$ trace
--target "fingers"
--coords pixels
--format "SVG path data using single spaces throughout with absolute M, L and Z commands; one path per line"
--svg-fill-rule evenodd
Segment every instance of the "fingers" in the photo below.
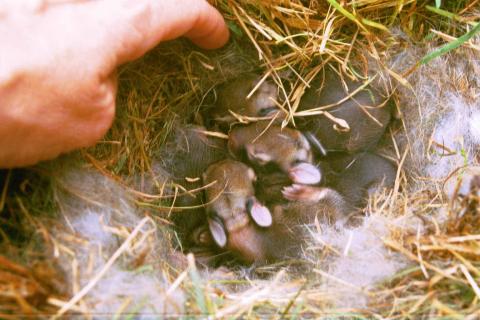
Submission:
M 114 117 L 115 107 L 116 79 L 114 76 L 104 80 L 101 85 L 87 86 L 85 90 L 88 94 L 83 91 L 79 94 L 70 90 L 73 96 L 62 97 L 40 77 L 41 85 L 33 80 L 37 78 L 17 82 L 16 86 L 4 91 L 0 90 L 0 94 L 6 106 L 22 106 L 22 108 L 0 108 L 0 117 L 2 121 L 0 128 L 0 168 L 11 168 L 32 165 L 40 161 L 52 159 L 63 153 L 79 148 L 93 145 L 103 136 L 110 127 Z M 56 90 L 63 91 L 61 85 L 55 82 L 60 88 Z M 21 99 L 29 100 L 30 105 Z M 78 97 L 84 97 L 85 101 Z
M 49 1 L 41 8 L 32 11 L 20 10 L 14 14 L 8 10 L 0 20 L 0 34 L 4 31 L 8 38 L 0 46 L 0 94 L 2 98 L 0 109 L 0 167 L 21 166 L 52 158 L 59 154 L 90 145 L 102 137 L 111 124 L 114 115 L 116 86 L 114 72 L 118 64 L 138 58 L 160 42 L 183 36 L 190 38 L 193 42 L 205 48 L 215 48 L 224 44 L 230 35 L 221 14 L 204 0 L 98 0 L 94 1 Z
M 188 32 L 183 35 L 188 38 L 197 45 L 205 49 L 215 49 L 224 45 L 228 41 L 229 35 L 229 31 L 223 18 L 217 10 L 209 5 L 207 9 L 203 14 L 198 16 L 198 19 L 194 23 Z
M 218 48 L 227 42 L 229 35 L 229 31 L 221 14 L 205 0 L 145 0 L 129 1 L 109 0 L 104 5 L 112 33 L 111 34 L 118 46 L 117 57 L 117 63 L 121 63 L 135 59 L 139 57 L 162 41 L 169 40 L 184 36 L 201 47 L 208 49 Z

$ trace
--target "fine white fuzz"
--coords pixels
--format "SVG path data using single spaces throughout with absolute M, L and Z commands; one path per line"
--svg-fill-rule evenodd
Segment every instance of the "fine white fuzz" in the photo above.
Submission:
M 73 297 L 100 274 L 102 275 L 80 301 L 79 306 L 83 313 L 97 317 L 111 317 L 117 313 L 135 313 L 137 318 L 165 315 L 177 315 L 183 312 L 184 297 L 182 291 L 176 290 L 167 293 L 174 279 L 163 272 L 162 266 L 167 262 L 171 248 L 165 230 L 161 230 L 151 219 L 140 228 L 136 236 L 128 242 L 130 235 L 143 220 L 142 211 L 137 209 L 125 190 L 113 181 L 93 171 L 69 168 L 57 176 L 55 194 L 65 223 L 52 227 L 51 233 L 56 244 L 56 256 L 66 275 L 67 283 L 71 284 L 70 292 Z M 120 255 L 114 260 L 115 254 L 120 250 Z

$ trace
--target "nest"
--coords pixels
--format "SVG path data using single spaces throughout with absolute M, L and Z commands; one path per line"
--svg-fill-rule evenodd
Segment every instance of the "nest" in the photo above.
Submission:
M 320 317 L 363 316 L 383 318 L 479 317 L 480 281 L 479 192 L 469 180 L 475 174 L 479 159 L 480 131 L 474 122 L 450 121 L 455 113 L 479 120 L 475 98 L 479 97 L 478 68 L 479 43 L 475 37 L 480 13 L 477 0 L 444 2 L 439 9 L 422 1 L 359 0 L 353 1 L 216 0 L 211 2 L 224 14 L 233 38 L 226 47 L 212 52 L 202 51 L 182 39 L 162 44 L 143 58 L 121 68 L 116 122 L 105 138 L 96 146 L 32 168 L 0 172 L 0 318 L 78 315 L 92 317 L 105 315 L 139 317 L 151 315 L 210 315 L 214 317 Z M 394 190 L 370 198 L 362 225 L 337 233 L 320 224 L 310 227 L 311 241 L 304 247 L 305 257 L 300 268 L 279 264 L 256 268 L 236 267 L 198 270 L 192 258 L 178 254 L 179 245 L 170 218 L 176 212 L 169 204 L 168 173 L 163 168 L 170 155 L 162 152 L 176 126 L 196 121 L 202 117 L 201 110 L 215 103 L 215 86 L 243 72 L 257 72 L 273 80 L 280 88 L 284 123 L 294 125 L 295 117 L 312 115 L 295 113 L 300 99 L 312 79 L 323 68 L 335 68 L 346 77 L 366 79 L 373 70 L 375 85 L 383 86 L 396 102 L 399 120 L 384 137 L 384 153 L 398 164 L 399 169 Z M 458 123 L 454 130 L 444 131 L 452 123 Z

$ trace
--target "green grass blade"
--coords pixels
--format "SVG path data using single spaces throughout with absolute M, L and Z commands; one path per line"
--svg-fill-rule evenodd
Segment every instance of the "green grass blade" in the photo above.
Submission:
M 433 6 L 427 5 L 425 8 L 430 11 L 434 13 L 452 20 L 454 20 L 474 26 L 476 25 L 475 22 L 471 21 L 468 20 L 458 15 L 453 13 Z
M 327 0 L 329 3 L 331 5 L 343 15 L 347 18 L 355 22 L 361 28 L 365 31 L 367 31 L 365 27 L 362 24 L 356 17 L 356 16 L 351 13 L 340 5 L 336 0 Z
M 371 27 L 379 29 L 384 31 L 389 32 L 389 29 L 385 26 L 382 24 L 366 19 L 362 19 L 362 23 Z
M 426 9 L 439 15 L 446 17 L 450 19 L 456 19 L 460 18 L 455 14 L 445 10 L 438 8 L 440 7 L 429 6 L 431 5 L 426 5 Z
M 480 23 L 476 23 L 478 24 L 472 29 L 468 32 L 455 40 L 449 43 L 429 54 L 428 54 L 421 59 L 419 63 L 421 65 L 425 64 L 438 57 L 443 55 L 448 52 L 457 48 L 470 39 L 477 33 L 480 31 Z
M 470 21 L 460 16 L 459 15 L 446 10 L 441 9 L 430 6 L 424 6 L 427 10 L 446 18 L 468 24 L 472 26 L 476 25 L 474 21 Z
M 209 314 L 210 314 L 209 311 L 203 290 L 203 287 L 201 278 L 197 270 L 193 261 L 192 257 L 188 257 L 189 268 L 189 272 L 188 272 L 193 285 L 195 302 L 200 309 L 203 315 L 205 316 Z

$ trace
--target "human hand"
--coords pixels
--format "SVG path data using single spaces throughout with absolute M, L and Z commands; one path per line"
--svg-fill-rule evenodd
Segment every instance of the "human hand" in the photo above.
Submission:
M 118 65 L 136 59 L 160 42 L 184 36 L 203 48 L 211 49 L 222 46 L 228 39 L 229 34 L 224 21 L 220 14 L 204 0 L 101 0 L 93 1 L 71 0 L 58 1 L 52 0 L 11 0 L 0 4 L 0 33 L 2 37 L 0 44 L 0 168 L 25 166 L 56 157 L 61 153 L 92 145 L 105 134 L 112 122 L 115 110 L 116 80 L 115 70 Z

